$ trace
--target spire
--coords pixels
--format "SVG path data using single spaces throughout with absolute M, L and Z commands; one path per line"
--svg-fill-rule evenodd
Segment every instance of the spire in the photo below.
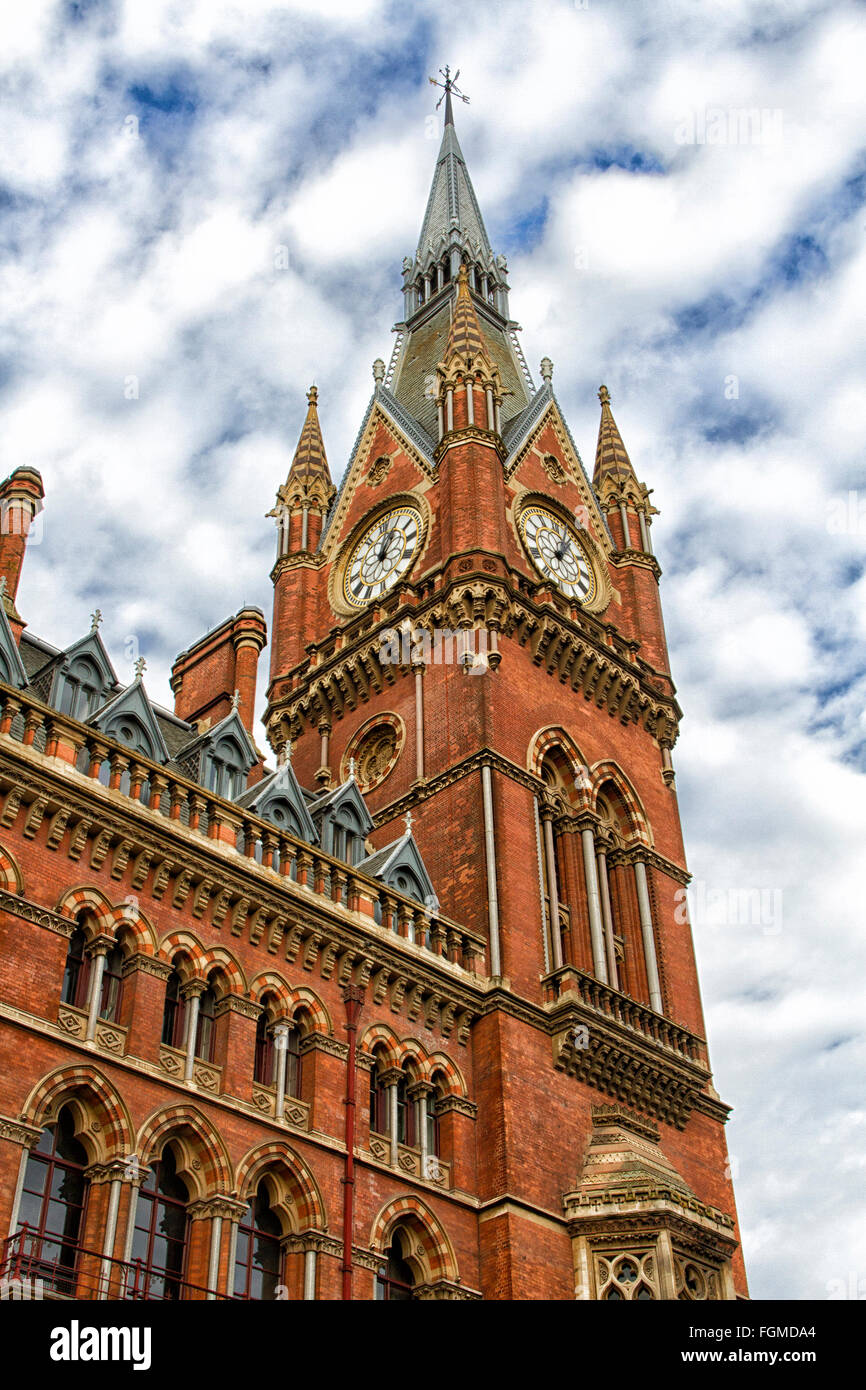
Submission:
M 620 486 L 629 482 L 637 486 L 637 480 L 630 460 L 612 413 L 608 388 L 603 384 L 599 390 L 598 395 L 601 405 L 601 417 L 599 430 L 593 479 L 593 484 L 597 492 L 605 483 Z
M 317 389 L 314 384 L 307 393 L 308 409 L 286 482 L 278 489 L 276 505 L 268 514 L 276 519 L 279 532 L 278 558 L 291 552 L 315 550 L 320 536 L 324 517 L 336 492 L 329 470 L 317 412 Z
M 446 363 L 456 354 L 464 358 L 475 360 L 482 355 L 489 360 L 489 355 L 476 312 L 470 295 L 468 273 L 465 265 L 461 265 L 458 276 L 458 287 L 448 339 L 443 358 Z
M 294 482 L 302 486 L 304 493 L 309 494 L 311 486 L 317 483 L 324 483 L 327 490 L 333 487 L 326 456 L 317 410 L 317 387 L 313 384 L 307 394 L 308 408 L 288 477 L 289 483 Z
M 445 93 L 445 117 L 443 133 L 416 253 L 416 267 L 423 268 L 430 259 L 440 256 L 444 247 L 455 243 L 463 247 L 485 266 L 492 261 L 493 254 L 479 206 L 455 129 L 450 86 Z

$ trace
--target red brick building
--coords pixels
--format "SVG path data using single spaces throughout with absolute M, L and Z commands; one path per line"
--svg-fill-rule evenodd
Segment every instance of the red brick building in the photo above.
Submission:
M 119 683 L 94 616 L 91 630 L 60 652 L 30 634 L 16 606 L 28 528 L 43 500 L 40 475 L 22 467 L 2 484 L 0 666 L 0 1205 L 6 1277 L 38 1277 L 54 1296 L 180 1298 L 729 1299 L 746 1294 L 723 1126 L 728 1112 L 712 1086 L 684 888 L 687 882 L 671 755 L 680 717 L 667 660 L 647 488 L 637 480 L 602 386 L 599 441 L 591 483 L 553 393 L 550 361 L 533 383 L 510 317 L 506 259 L 493 254 L 454 129 L 449 92 L 444 133 L 416 256 L 403 261 L 403 315 L 390 365 L 374 363 L 374 391 L 339 492 L 331 482 L 313 388 L 294 461 L 274 512 L 278 528 L 266 728 L 277 766 L 267 766 L 252 737 L 257 661 L 268 637 L 261 612 L 244 608 L 176 659 L 173 713 L 149 700 L 140 666 L 131 686 Z

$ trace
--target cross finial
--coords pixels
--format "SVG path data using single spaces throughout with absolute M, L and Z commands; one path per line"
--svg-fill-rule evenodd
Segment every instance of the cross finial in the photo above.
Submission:
M 139 657 L 136 661 L 134 667 L 134 671 L 136 678 L 141 678 L 146 668 L 147 664 L 144 657 Z
M 103 619 L 102 611 L 97 608 L 91 615 L 91 634 L 97 631 Z
M 407 814 L 405 818 L 406 834 L 411 835 L 413 820 L 411 809 Z
M 231 700 L 231 709 L 234 713 L 238 710 L 240 701 L 240 692 L 236 689 L 233 694 Z

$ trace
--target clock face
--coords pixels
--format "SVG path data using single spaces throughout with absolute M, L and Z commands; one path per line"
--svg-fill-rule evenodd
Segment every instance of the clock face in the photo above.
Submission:
M 402 506 L 393 509 L 378 518 L 364 533 L 354 546 L 346 563 L 343 579 L 343 596 L 349 605 L 359 608 L 380 597 L 388 590 L 408 571 L 418 553 L 422 531 L 421 514 L 412 506 Z
M 545 577 L 553 581 L 564 595 L 582 603 L 592 600 L 596 592 L 595 575 L 576 532 L 554 513 L 540 506 L 529 506 L 522 511 L 518 523 L 522 540 L 536 569 Z

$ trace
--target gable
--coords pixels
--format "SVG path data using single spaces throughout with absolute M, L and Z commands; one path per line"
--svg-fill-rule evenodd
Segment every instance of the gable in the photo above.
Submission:
M 434 888 L 419 850 L 411 834 L 407 835 L 359 863 L 358 868 L 381 881 L 387 886 L 425 905 L 432 906 L 439 903 Z
M 246 808 L 289 833 L 310 843 L 317 843 L 319 839 L 318 832 L 307 808 L 305 799 L 291 764 L 287 762 L 254 789 L 254 794 L 243 799 Z
M 546 495 L 570 513 L 608 554 L 615 548 L 606 520 L 559 407 L 551 392 L 547 392 L 547 402 L 526 430 L 518 430 L 510 445 L 510 452 L 505 465 L 505 474 L 516 493 L 535 492 Z
M 129 747 L 154 761 L 165 763 L 170 759 L 152 707 L 140 679 L 136 679 L 133 683 L 89 718 L 88 722 L 109 737 Z
M 432 460 L 399 427 L 387 409 L 387 392 L 377 392 L 371 402 L 319 546 L 320 553 L 325 560 L 333 559 L 335 552 L 356 525 L 369 511 L 389 498 L 392 493 L 430 487 L 435 472 Z

